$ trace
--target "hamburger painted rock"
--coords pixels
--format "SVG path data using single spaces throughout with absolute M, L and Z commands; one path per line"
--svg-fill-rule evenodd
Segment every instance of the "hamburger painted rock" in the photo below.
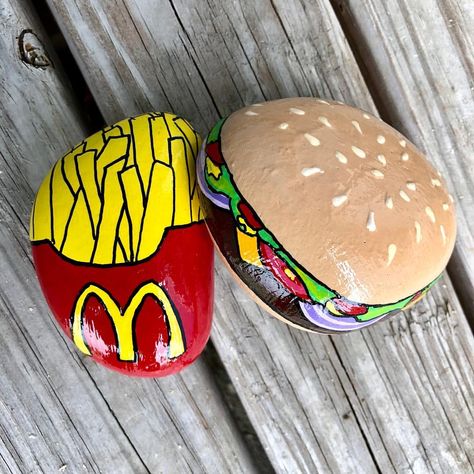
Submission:
M 151 113 L 122 121 L 87 138 L 58 161 L 40 186 L 35 200 L 30 223 L 30 237 L 35 268 L 46 299 L 60 326 L 81 351 L 107 367 L 129 375 L 144 376 L 162 376 L 177 372 L 195 360 L 204 348 L 210 334 L 213 303 L 213 251 L 199 203 L 195 173 L 195 160 L 201 139 L 186 120 L 168 113 Z
M 299 328 L 322 333 L 346 332 L 362 328 L 393 315 L 421 299 L 435 282 L 447 263 L 455 243 L 456 225 L 453 203 L 442 178 L 413 144 L 391 127 L 372 115 L 340 103 L 311 98 L 292 98 L 252 105 L 236 112 L 216 124 L 207 137 L 198 158 L 197 173 L 208 227 L 226 264 L 259 303 L 280 319 Z

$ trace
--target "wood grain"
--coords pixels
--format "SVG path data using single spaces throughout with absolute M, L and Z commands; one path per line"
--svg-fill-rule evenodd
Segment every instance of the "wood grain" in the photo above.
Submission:
M 422 1 L 390 0 L 382 3 L 375 0 L 363 2 L 350 0 L 345 2 L 334 2 L 362 65 L 367 72 L 370 88 L 376 93 L 385 118 L 408 136 L 427 153 L 447 181 L 457 205 L 458 225 L 457 245 L 449 269 L 450 274 L 470 321 L 474 324 L 474 82 L 474 3 L 469 0 Z
M 29 1 L 7 0 L 0 8 L 0 198 L 0 363 L 0 472 L 103 472 L 126 473 L 162 472 L 225 472 L 231 469 L 240 472 L 254 472 L 247 450 L 214 383 L 213 375 L 203 362 L 198 362 L 178 376 L 159 381 L 129 379 L 106 370 L 80 354 L 57 326 L 49 312 L 35 277 L 29 250 L 28 221 L 35 190 L 53 162 L 86 134 L 86 127 L 78 113 L 75 99 L 43 30 L 34 16 Z M 42 69 L 20 62 L 17 37 L 24 28 L 31 28 L 44 43 L 45 50 L 50 53 L 51 66 Z
M 274 468 L 279 472 L 396 472 L 469 472 L 472 468 L 472 369 L 473 339 L 456 296 L 447 278 L 418 306 L 408 314 L 358 334 L 327 338 L 305 334 L 287 327 L 262 313 L 220 267 L 217 280 L 217 311 L 213 341 L 229 373 Z M 373 102 L 329 2 L 323 0 L 240 2 L 145 1 L 107 2 L 76 0 L 48 0 L 58 20 L 105 117 L 109 121 L 150 108 L 170 108 L 190 118 L 204 132 L 216 117 L 252 101 L 291 95 L 327 95 L 375 112 Z

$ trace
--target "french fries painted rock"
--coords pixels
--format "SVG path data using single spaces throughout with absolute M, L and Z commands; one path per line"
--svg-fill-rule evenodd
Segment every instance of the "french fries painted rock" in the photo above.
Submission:
M 61 327 L 81 351 L 107 367 L 129 375 L 157 377 L 175 373 L 195 360 L 204 348 L 210 334 L 213 298 L 213 252 L 198 199 L 195 171 L 195 159 L 200 146 L 200 138 L 187 121 L 170 113 L 152 113 L 121 121 L 87 138 L 56 163 L 39 188 L 31 215 L 30 236 L 36 271 L 47 302 Z

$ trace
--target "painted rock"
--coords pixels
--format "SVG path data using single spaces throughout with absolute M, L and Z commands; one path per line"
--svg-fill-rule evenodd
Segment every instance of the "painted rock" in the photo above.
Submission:
M 343 104 L 311 98 L 293 98 L 252 105 L 236 112 L 217 123 L 207 137 L 198 159 L 197 172 L 207 224 L 221 255 L 234 275 L 271 314 L 296 327 L 320 333 L 335 333 L 356 330 L 380 321 L 418 301 L 434 283 L 446 265 L 453 249 L 456 232 L 455 214 L 452 199 L 446 190 L 443 180 L 415 146 L 393 128 L 371 115 Z
M 87 138 L 57 162 L 39 188 L 31 215 L 30 234 L 35 268 L 46 299 L 60 326 L 81 351 L 107 367 L 129 375 L 144 376 L 162 376 L 177 372 L 195 360 L 204 348 L 210 333 L 213 302 L 213 250 L 199 204 L 195 174 L 195 159 L 201 139 L 186 120 L 168 113 L 151 113 L 122 121 Z

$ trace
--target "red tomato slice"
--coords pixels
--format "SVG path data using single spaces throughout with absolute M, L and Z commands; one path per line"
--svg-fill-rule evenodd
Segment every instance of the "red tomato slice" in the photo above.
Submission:
M 272 272 L 275 277 L 279 281 L 293 294 L 302 300 L 311 301 L 311 299 L 302 281 L 274 251 L 270 246 L 260 241 L 259 246 L 264 265 Z
M 251 207 L 243 201 L 238 202 L 238 208 L 242 215 L 246 221 L 254 230 L 258 230 L 263 228 L 262 224 Z
M 361 315 L 367 313 L 367 307 L 363 305 L 351 302 L 347 300 L 341 298 L 337 298 L 331 300 L 338 311 L 346 315 L 354 316 Z
M 218 142 L 214 142 L 206 145 L 206 152 L 208 156 L 214 163 L 219 164 L 219 165 L 224 163 L 223 157 L 222 156 L 219 150 L 219 144 Z

